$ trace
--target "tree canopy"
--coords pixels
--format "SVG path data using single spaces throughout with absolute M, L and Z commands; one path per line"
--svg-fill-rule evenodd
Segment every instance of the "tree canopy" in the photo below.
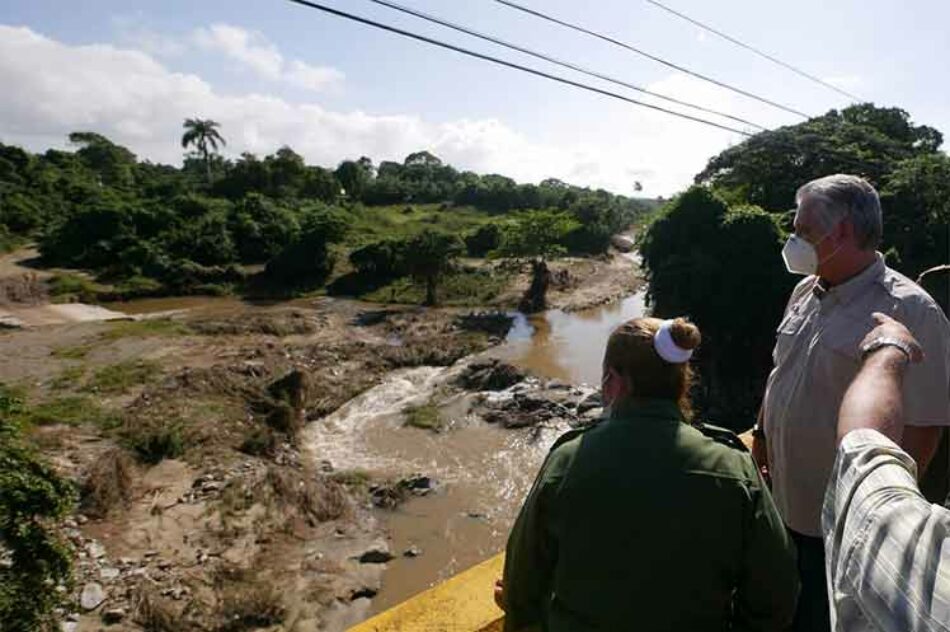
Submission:
M 95 132 L 83 131 L 69 135 L 75 151 L 50 150 L 40 155 L 0 143 L 0 251 L 29 240 L 37 241 L 44 259 L 51 264 L 88 270 L 114 286 L 119 296 L 161 293 L 222 292 L 244 282 L 252 266 L 265 265 L 268 284 L 289 283 L 294 291 L 317 287 L 334 268 L 336 231 L 307 230 L 316 208 L 330 213 L 348 226 L 351 235 L 367 228 L 361 208 L 377 205 L 437 204 L 446 218 L 444 229 L 451 231 L 453 212 L 498 216 L 501 223 L 472 234 L 462 233 L 474 256 L 483 256 L 500 245 L 504 214 L 539 209 L 552 210 L 577 219 L 573 234 L 559 245 L 574 252 L 603 252 L 608 246 L 604 234 L 648 209 L 641 201 L 546 180 L 539 185 L 517 183 L 503 176 L 460 172 L 426 150 L 412 153 L 401 162 L 383 161 L 377 167 L 369 157 L 343 161 L 334 168 L 310 165 L 289 146 L 262 157 L 247 152 L 232 160 L 216 152 L 225 144 L 218 122 L 196 118 L 185 121 L 181 145 L 195 148 L 180 168 L 140 161 L 133 153 Z M 357 249 L 374 239 L 354 237 Z M 403 259 L 390 272 L 407 273 Z
M 796 190 L 807 181 L 834 173 L 850 173 L 866 177 L 881 193 L 885 224 L 883 248 L 889 264 L 912 278 L 950 258 L 950 158 L 940 150 L 942 135 L 931 127 L 913 124 L 906 111 L 863 104 L 828 113 L 797 125 L 760 133 L 712 158 L 696 179 L 697 185 L 669 202 L 639 239 L 649 284 L 649 297 L 658 316 L 691 315 L 703 331 L 704 343 L 698 359 L 701 381 L 695 393 L 701 411 L 723 424 L 742 429 L 752 424 L 770 365 L 775 330 L 796 277 L 787 273 L 781 261 L 781 245 L 790 229 Z M 944 274 L 935 298 L 945 305 L 950 291 Z

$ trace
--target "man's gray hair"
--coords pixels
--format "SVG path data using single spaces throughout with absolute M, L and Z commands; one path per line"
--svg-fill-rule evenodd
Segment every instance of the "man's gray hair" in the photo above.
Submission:
M 858 247 L 867 250 L 875 249 L 881 242 L 883 230 L 882 211 L 878 194 L 872 185 L 861 177 L 843 174 L 835 174 L 811 181 L 799 188 L 796 194 L 796 203 L 800 204 L 805 195 L 822 201 L 819 216 L 825 230 L 831 230 L 835 223 L 843 219 L 849 219 L 853 225 Z

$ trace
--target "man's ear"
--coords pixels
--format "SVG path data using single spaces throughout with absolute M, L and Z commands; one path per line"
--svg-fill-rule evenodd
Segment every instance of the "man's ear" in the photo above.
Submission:
M 850 217 L 846 217 L 836 225 L 834 232 L 837 243 L 846 243 L 855 241 L 855 228 L 853 222 Z

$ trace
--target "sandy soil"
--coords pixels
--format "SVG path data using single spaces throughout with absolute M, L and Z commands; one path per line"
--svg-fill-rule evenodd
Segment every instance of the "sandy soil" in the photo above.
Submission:
M 62 473 L 87 490 L 98 480 L 107 487 L 118 485 L 115 466 L 108 465 L 105 484 L 94 475 L 118 451 L 129 464 L 126 496 L 101 513 L 82 505 L 65 529 L 77 552 L 76 603 L 65 615 L 74 630 L 99 630 L 107 618 L 120 620 L 109 629 L 166 629 L 150 619 L 166 615 L 181 629 L 215 629 L 233 615 L 263 622 L 252 612 L 231 612 L 243 602 L 301 630 L 342 629 L 364 615 L 379 587 L 388 549 L 385 534 L 368 509 L 367 479 L 350 480 L 300 457 L 294 429 L 309 419 L 319 419 L 400 367 L 448 364 L 488 346 L 490 334 L 459 327 L 456 312 L 410 308 L 383 310 L 350 302 L 316 300 L 308 307 L 245 307 L 226 314 L 196 310 L 172 319 L 54 325 L 0 333 L 0 356 L 18 361 L 0 363 L 0 382 L 20 388 L 32 409 L 45 411 L 30 436 Z M 179 427 L 183 453 L 154 464 L 136 457 L 135 441 L 154 428 L 166 429 L 171 424 Z M 274 385 L 297 370 L 306 383 L 289 396 L 275 394 Z M 82 592 L 102 588 L 106 600 L 87 611 L 80 606 Z M 266 446 L 250 451 L 244 445 L 262 432 Z M 149 370 L 131 380 L 135 367 L 145 365 Z M 293 589 L 273 592 L 274 585 Z

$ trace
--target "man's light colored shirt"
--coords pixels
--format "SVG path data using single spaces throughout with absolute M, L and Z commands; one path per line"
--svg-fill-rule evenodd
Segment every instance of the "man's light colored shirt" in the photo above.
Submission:
M 950 426 L 950 325 L 939 307 L 923 289 L 899 273 L 886 267 L 880 254 L 875 263 L 854 278 L 830 289 L 822 289 L 816 277 L 808 277 L 795 288 L 778 331 L 773 357 L 775 367 L 769 377 L 763 407 L 764 420 L 774 500 L 789 529 L 817 538 L 821 533 L 820 517 L 823 497 L 835 457 L 837 413 L 845 391 L 860 367 L 860 342 L 873 327 L 872 312 L 882 312 L 906 324 L 925 350 L 926 360 L 909 368 L 904 381 L 906 423 L 913 426 Z
M 913 460 L 894 443 L 878 432 L 864 429 L 848 433 L 840 445 L 824 502 L 822 519 L 825 536 L 826 568 L 833 632 L 877 631 L 884 632 L 950 631 L 950 510 L 928 503 L 922 496 L 916 483 L 916 466 Z

